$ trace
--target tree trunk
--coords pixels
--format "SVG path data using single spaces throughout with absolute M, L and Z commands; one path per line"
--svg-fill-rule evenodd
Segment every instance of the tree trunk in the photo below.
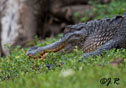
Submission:
M 28 41 L 33 39 L 33 38 L 37 32 L 38 26 L 40 26 L 39 23 L 39 16 L 42 17 L 44 17 L 40 15 L 44 15 L 45 8 L 42 12 L 42 10 L 41 5 L 43 4 L 44 5 L 46 1 L 47 0 L 1 0 L 0 2 L 1 6 L 0 4 L 1 11 L 0 12 L 2 13 L 1 16 L 1 43 L 2 49 L 5 55 L 7 56 L 9 53 L 8 47 L 7 49 L 5 46 L 5 44 L 14 45 L 20 44 L 23 41 Z
M 1 40 L 1 22 L 0 24 L 0 58 L 2 55 L 2 51 Z M 0 21 L 1 19 L 1 12 L 0 14 Z

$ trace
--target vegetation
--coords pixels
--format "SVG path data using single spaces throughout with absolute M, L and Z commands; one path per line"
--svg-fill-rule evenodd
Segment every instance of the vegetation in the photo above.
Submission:
M 126 79 L 125 81 L 126 75 L 126 49 L 116 50 L 116 53 L 114 49 L 106 52 L 105 53 L 104 51 L 102 56 L 93 57 L 86 58 L 83 62 L 79 62 L 78 59 L 82 56 L 83 52 L 84 51 L 78 51 L 78 48 L 74 49 L 72 53 L 51 53 L 43 60 L 35 60 L 31 58 L 25 56 L 25 52 L 26 53 L 28 48 L 22 48 L 19 46 L 17 46 L 13 48 L 8 48 L 11 50 L 11 54 L 7 58 L 3 57 L 0 57 L 0 88 L 51 88 L 100 88 L 125 88 L 126 84 Z M 100 18 L 106 17 L 107 16 L 111 17 L 116 14 L 121 14 L 125 13 L 126 9 L 125 3 L 123 0 L 118 1 L 120 0 L 108 4 L 110 5 L 93 4 L 95 7 L 93 11 L 94 15 L 96 16 L 95 19 Z M 63 35 L 59 35 L 58 38 L 47 38 L 42 44 L 36 37 L 35 39 L 36 45 L 41 46 L 43 46 L 51 43 L 56 41 L 56 40 L 62 36 Z M 122 63 L 119 64 L 119 67 L 114 66 L 110 63 L 116 59 L 120 59 L 119 58 L 123 59 Z M 121 79 L 117 82 L 117 84 L 114 82 L 116 77 L 117 78 Z M 106 78 L 108 80 L 102 80 L 106 82 L 104 84 L 101 80 L 102 78 Z M 53 66 L 45 66 L 49 64 Z M 108 83 L 111 82 L 110 84 Z
M 84 17 L 80 17 L 80 13 L 76 12 L 74 15 L 76 16 L 74 17 L 78 19 L 82 22 L 83 22 L 94 19 L 101 19 L 105 17 L 107 17 L 111 18 L 116 15 L 122 15 L 126 14 L 126 4 L 125 6 L 126 1 L 124 0 L 113 0 L 113 2 L 108 4 L 98 4 L 98 1 L 97 3 L 98 0 L 95 0 L 95 3 L 94 0 L 91 0 L 90 2 L 91 6 L 92 4 L 94 8 L 88 11 L 87 9 L 84 14 L 85 16 Z

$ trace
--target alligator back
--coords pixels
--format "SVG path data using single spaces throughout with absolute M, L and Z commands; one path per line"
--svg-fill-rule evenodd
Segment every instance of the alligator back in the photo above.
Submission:
M 75 29 L 80 30 L 87 30 L 88 34 L 84 42 L 80 42 L 84 44 L 82 45 L 83 44 L 78 44 L 82 46 L 83 47 L 79 47 L 84 50 L 85 53 L 92 52 L 90 51 L 95 51 L 96 49 L 110 40 L 116 38 L 117 36 L 118 38 L 121 31 L 125 31 L 124 34 L 125 32 L 125 36 L 126 34 L 126 27 L 125 30 L 120 27 L 122 27 L 122 23 L 126 23 L 126 22 L 123 21 L 126 21 L 125 16 L 115 16 L 115 17 L 111 19 L 107 18 L 99 20 L 90 21 L 86 23 L 77 24 L 70 27 L 75 30 Z

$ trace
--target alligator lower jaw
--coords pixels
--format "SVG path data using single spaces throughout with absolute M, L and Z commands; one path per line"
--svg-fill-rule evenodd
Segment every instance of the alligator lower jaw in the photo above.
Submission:
M 55 49 L 51 49 L 44 51 L 42 51 L 40 55 L 41 55 L 41 59 L 43 59 L 47 56 L 49 52 L 57 52 L 63 49 L 63 48 L 68 44 L 64 43 L 62 44 L 56 48 Z
M 37 60 L 42 60 L 49 54 L 47 53 L 43 53 L 43 54 L 39 56 L 27 55 L 30 57 Z
M 57 52 L 64 48 L 67 44 L 65 43 L 63 43 L 57 47 L 53 49 L 42 50 L 44 51 L 40 52 L 40 55 L 38 56 L 28 55 L 31 57 L 35 59 L 39 59 L 42 60 L 51 52 Z

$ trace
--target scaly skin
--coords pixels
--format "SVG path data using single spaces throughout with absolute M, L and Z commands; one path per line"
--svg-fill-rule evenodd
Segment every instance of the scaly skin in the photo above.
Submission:
M 43 47 L 34 47 L 30 48 L 26 54 L 26 55 L 31 56 L 35 58 L 44 58 L 49 52 L 53 52 L 62 51 L 63 49 L 67 52 L 70 52 L 75 48 L 73 47 L 78 46 L 78 48 L 83 50 L 84 52 L 84 54 L 82 58 L 85 58 L 91 55 L 95 55 L 93 56 L 99 55 L 102 51 L 107 50 L 109 50 L 113 48 L 126 48 L 126 16 L 115 16 L 115 17 L 111 19 L 107 18 L 100 20 L 89 21 L 89 22 L 72 25 L 67 26 L 65 30 L 65 32 L 62 38 L 57 41 L 57 42 L 47 45 Z M 36 54 L 40 54 L 40 56 L 38 57 L 36 57 Z

